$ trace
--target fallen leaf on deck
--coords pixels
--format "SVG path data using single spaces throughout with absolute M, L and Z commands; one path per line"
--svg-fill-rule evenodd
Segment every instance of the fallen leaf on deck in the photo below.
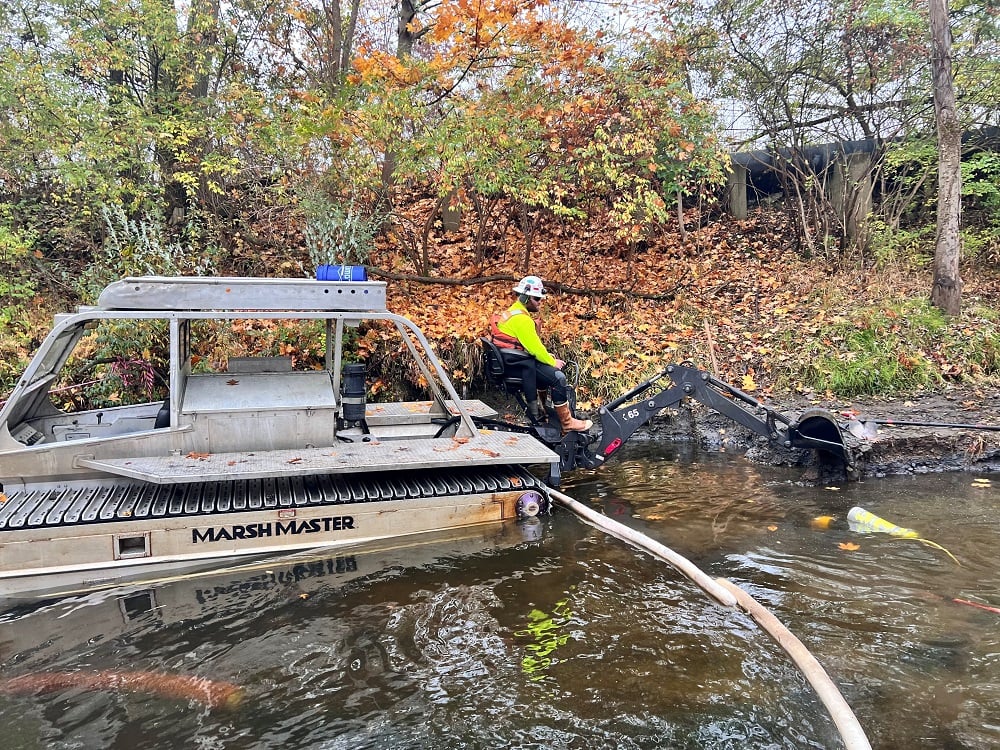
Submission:
M 860 545 L 855 543 L 849 542 L 843 542 L 838 545 L 840 549 L 848 551 L 854 551 L 860 549 Z
M 768 530 L 774 532 L 772 531 L 777 531 L 778 527 L 777 526 L 772 524 L 767 527 Z
M 205 460 L 212 454 L 206 453 L 191 451 L 185 456 L 190 459 Z

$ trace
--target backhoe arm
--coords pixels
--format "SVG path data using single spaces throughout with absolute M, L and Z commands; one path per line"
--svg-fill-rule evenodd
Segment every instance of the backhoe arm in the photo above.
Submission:
M 685 365 L 670 365 L 666 369 L 599 410 L 602 430 L 595 452 L 598 462 L 605 460 L 616 451 L 638 430 L 664 409 L 676 405 L 689 396 L 770 440 L 780 440 L 784 430 L 776 425 L 776 420 L 789 424 L 786 418 L 745 393 L 699 369 Z M 639 398 L 665 377 L 671 378 L 671 385 L 647 399 Z
M 841 458 L 849 470 L 854 470 L 855 459 L 853 447 L 848 446 L 834 415 L 824 410 L 812 408 L 793 420 L 735 387 L 702 370 L 684 364 L 672 365 L 599 410 L 602 431 L 593 451 L 577 452 L 578 463 L 592 469 L 610 457 L 638 430 L 664 409 L 676 405 L 686 398 L 692 398 L 776 444 L 791 448 L 817 449 Z M 665 377 L 669 377 L 672 384 L 650 397 L 644 399 L 644 395 Z
M 599 409 L 601 428 L 600 438 L 595 449 L 595 465 L 599 465 L 616 451 L 642 427 L 664 409 L 680 403 L 687 395 L 679 385 L 673 385 L 664 389 L 647 399 L 637 400 L 656 383 L 669 374 L 667 369 L 637 386 L 627 393 Z
M 849 474 L 856 473 L 856 467 L 862 448 L 853 436 L 843 434 L 835 415 L 823 409 L 810 409 L 797 417 L 790 418 L 744 392 L 693 366 L 682 364 L 669 367 L 598 410 L 602 430 L 598 436 L 588 432 L 571 431 L 561 435 L 558 427 L 548 423 L 525 426 L 475 418 L 476 424 L 482 428 L 531 433 L 559 454 L 560 462 L 550 466 L 549 485 L 558 486 L 561 473 L 579 468 L 596 469 L 616 453 L 636 432 L 663 410 L 678 404 L 687 398 L 692 398 L 774 443 L 786 448 L 815 449 L 842 460 Z M 647 394 L 666 377 L 670 383 L 651 396 Z M 454 420 L 449 420 L 441 429 L 447 429 Z

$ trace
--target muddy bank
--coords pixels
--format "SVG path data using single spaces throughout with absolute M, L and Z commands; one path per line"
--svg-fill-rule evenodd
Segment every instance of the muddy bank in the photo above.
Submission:
M 857 451 L 858 459 L 853 478 L 955 471 L 982 473 L 1000 472 L 1000 386 L 947 388 L 900 398 L 844 400 L 784 396 L 764 402 L 792 419 L 808 408 L 821 408 L 832 412 L 844 429 L 845 441 Z M 662 413 L 648 426 L 648 435 L 654 439 L 697 442 L 705 448 L 740 453 L 748 460 L 767 465 L 801 467 L 803 481 L 847 480 L 849 474 L 841 464 L 816 451 L 784 449 L 701 404 L 689 401 Z M 924 426 L 895 426 L 872 423 L 891 419 L 935 424 Z M 942 425 L 997 425 L 996 431 Z M 846 429 L 853 425 L 853 434 Z

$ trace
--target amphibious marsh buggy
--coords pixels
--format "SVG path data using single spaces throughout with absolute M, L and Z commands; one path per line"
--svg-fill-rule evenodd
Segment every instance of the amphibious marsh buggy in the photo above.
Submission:
M 200 564 L 220 558 L 403 536 L 536 515 L 547 506 L 546 487 L 525 467 L 559 463 L 559 455 L 530 435 L 480 429 L 475 420 L 497 416 L 484 402 L 461 399 L 421 331 L 410 320 L 387 311 L 384 282 L 253 278 L 183 278 L 143 277 L 114 282 L 103 291 L 96 306 L 60 316 L 0 412 L 0 595 L 39 587 L 39 576 L 93 583 L 180 562 Z M 70 412 L 57 407 L 56 388 L 75 348 L 93 349 L 93 335 L 125 337 L 152 325 L 170 344 L 166 400 Z M 199 371 L 193 338 L 219 335 L 220 327 L 252 329 L 255 323 L 294 320 L 324 328 L 326 347 L 323 370 L 293 370 L 290 359 L 278 357 L 231 358 L 225 372 Z M 428 384 L 430 401 L 366 403 L 363 365 L 344 362 L 344 344 L 351 328 L 360 324 L 383 326 L 399 339 Z M 441 424 L 451 418 L 458 424 L 442 437 Z

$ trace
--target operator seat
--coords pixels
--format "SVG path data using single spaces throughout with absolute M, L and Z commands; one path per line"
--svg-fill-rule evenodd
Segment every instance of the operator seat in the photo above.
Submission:
M 521 377 L 508 374 L 507 365 L 512 363 L 519 362 L 532 358 L 527 352 L 516 349 L 502 349 L 489 339 L 484 337 L 481 341 L 483 353 L 483 368 L 487 382 L 505 394 L 514 396 L 522 408 L 526 408 L 525 395 L 523 391 L 523 381 Z
M 159 409 L 155 419 L 154 429 L 159 429 L 170 426 L 170 400 L 168 396 L 164 401 Z

